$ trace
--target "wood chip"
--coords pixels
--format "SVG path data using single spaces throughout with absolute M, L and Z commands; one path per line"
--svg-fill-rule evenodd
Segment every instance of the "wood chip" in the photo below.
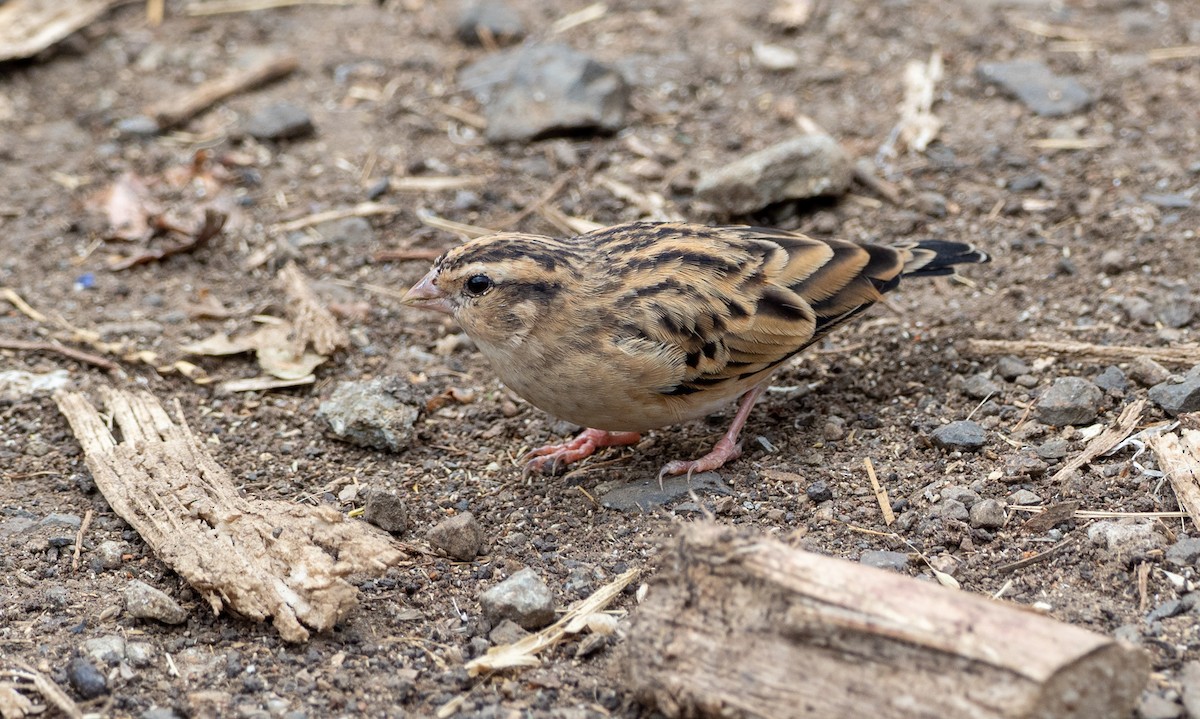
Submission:
M 373 202 L 363 202 L 353 207 L 321 212 L 286 222 L 277 223 L 269 227 L 268 231 L 272 233 L 287 233 L 327 222 L 354 217 L 361 217 L 377 215 L 393 215 L 401 211 L 400 206 Z
M 864 463 L 874 493 L 881 510 L 886 525 L 890 526 L 895 520 L 895 516 L 887 493 L 886 488 L 882 487 L 878 481 L 872 460 L 869 457 L 864 459 Z
M 1146 400 L 1139 399 L 1129 404 L 1122 412 L 1114 424 L 1092 440 L 1081 453 L 1068 461 L 1054 474 L 1050 481 L 1053 483 L 1065 481 L 1077 470 L 1089 463 L 1094 459 L 1110 451 L 1128 437 L 1142 418 L 1147 404 Z
M 1185 428 L 1178 433 L 1162 434 L 1150 439 L 1148 443 L 1155 455 L 1160 469 L 1168 478 L 1180 505 L 1188 514 L 1196 527 L 1200 529 L 1200 430 Z M 1200 414 L 1185 415 L 1181 421 L 1186 425 L 1186 418 L 1200 419 Z
M 74 0 L 68 3 L 57 0 L 10 0 L 0 4 L 0 62 L 29 57 L 51 46 L 91 23 L 112 7 L 119 4 L 122 0 Z
M 979 356 L 989 356 L 1010 354 L 1019 356 L 1036 357 L 1049 355 L 1062 356 L 1081 361 L 1108 362 L 1128 362 L 1143 356 L 1165 364 L 1193 366 L 1200 363 L 1200 346 L 1151 347 L 1110 345 L 1099 345 L 1082 342 L 1066 341 L 1015 341 L 971 339 L 966 342 L 967 353 Z
M 1078 501 L 1071 500 L 1049 505 L 1041 512 L 1033 516 L 1022 525 L 1021 531 L 1033 534 L 1039 534 L 1047 532 L 1058 524 L 1074 517 L 1080 505 Z
M 163 99 L 144 108 L 143 112 L 155 121 L 161 131 L 185 122 L 224 98 L 247 90 L 287 75 L 299 67 L 299 60 L 291 54 L 267 58 L 245 69 L 239 69 L 204 83 L 180 95 Z

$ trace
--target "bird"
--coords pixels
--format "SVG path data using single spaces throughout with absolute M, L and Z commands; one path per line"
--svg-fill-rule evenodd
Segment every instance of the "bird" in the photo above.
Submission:
M 451 314 L 491 365 L 503 383 L 534 406 L 586 429 L 571 441 L 539 447 L 526 455 L 525 471 L 555 473 L 604 447 L 637 444 L 643 432 L 709 416 L 738 400 L 738 408 L 727 431 L 707 454 L 692 460 L 675 459 L 663 465 L 658 478 L 715 470 L 740 456 L 739 434 L 772 376 L 792 358 L 876 303 L 905 278 L 952 275 L 957 264 L 988 262 L 989 256 L 969 243 L 932 239 L 888 245 L 815 238 L 787 230 L 745 226 L 639 221 L 596 230 L 565 239 L 510 231 L 474 238 L 445 252 L 403 298 L 405 305 Z

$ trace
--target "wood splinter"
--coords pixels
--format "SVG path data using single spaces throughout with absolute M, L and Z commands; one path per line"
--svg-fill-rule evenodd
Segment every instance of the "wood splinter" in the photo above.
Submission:
M 1001 602 L 851 562 L 800 551 L 779 543 L 709 523 L 684 527 L 678 545 L 669 550 L 645 600 L 635 612 L 622 660 L 624 679 L 640 700 L 670 717 L 874 717 L 882 719 L 929 717 L 988 719 L 1054 719 L 1128 717 L 1150 674 L 1144 652 L 1107 637 Z

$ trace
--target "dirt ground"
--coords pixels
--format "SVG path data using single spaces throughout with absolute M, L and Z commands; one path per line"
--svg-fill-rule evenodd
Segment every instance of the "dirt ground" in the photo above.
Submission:
M 992 253 L 992 263 L 965 269 L 972 286 L 942 280 L 907 284 L 878 309 L 781 372 L 746 427 L 746 454 L 720 472 L 734 494 L 701 498 L 722 522 L 751 526 L 807 549 L 855 560 L 866 550 L 921 551 L 968 590 L 1042 608 L 1060 620 L 1143 643 L 1153 660 L 1150 692 L 1181 714 L 1179 668 L 1200 656 L 1196 612 L 1148 614 L 1185 594 L 1163 570 L 1192 579 L 1195 569 L 1167 565 L 1162 546 L 1197 530 L 1184 519 L 1160 519 L 1154 530 L 1167 541 L 1134 553 L 1109 551 L 1088 540 L 1089 519 L 1078 518 L 1041 533 L 1022 532 L 1016 510 L 1005 529 L 983 530 L 936 512 L 943 486 L 959 486 L 1001 501 L 1023 488 L 1046 504 L 1070 498 L 1091 511 L 1166 512 L 1179 509 L 1168 485 L 1133 466 L 1131 449 L 1100 460 L 1068 482 L 1050 482 L 1057 465 L 1083 449 L 1088 433 L 1038 424 L 1025 411 L 1058 376 L 1095 377 L 1106 364 L 1032 359 L 1022 384 L 993 376 L 995 394 L 982 402 L 971 390 L 997 361 L 967 353 L 968 338 L 1062 340 L 1161 347 L 1196 341 L 1200 259 L 1195 230 L 1200 213 L 1200 58 L 1158 59 L 1149 50 L 1200 43 L 1200 3 L 1118 0 L 978 2 L 818 2 L 798 31 L 770 23 L 768 2 L 610 2 L 604 16 L 552 36 L 618 67 L 634 85 L 627 128 L 617 134 L 489 145 L 463 119 L 481 107 L 455 84 L 456 71 L 489 52 L 458 41 L 449 4 L 414 1 L 189 17 L 172 1 L 162 27 L 148 28 L 140 4 L 124 5 L 35 59 L 0 65 L 0 281 L 38 310 L 172 361 L 183 345 L 216 332 L 249 330 L 255 315 L 283 313 L 274 272 L 296 259 L 329 302 L 366 310 L 345 320 L 354 345 L 318 369 L 315 386 L 230 395 L 133 361 L 114 374 L 50 353 L 0 350 L 0 369 L 69 370 L 71 385 L 93 395 L 101 384 L 146 388 L 164 401 L 179 400 L 191 425 L 250 496 L 358 507 L 353 485 L 394 490 L 406 501 L 410 529 L 400 538 L 420 545 L 424 527 L 470 509 L 486 531 L 485 553 L 470 563 L 423 555 L 377 579 L 362 579 L 360 609 L 335 630 L 299 646 L 284 643 L 270 626 L 212 613 L 111 510 L 94 486 L 66 422 L 48 397 L 0 405 L 0 520 L 94 513 L 76 573 L 69 553 L 37 530 L 0 536 L 0 657 L 22 658 L 68 687 L 67 666 L 87 639 L 115 634 L 150 644 L 154 657 L 142 666 L 105 667 L 109 692 L 86 707 L 107 716 L 139 716 L 156 706 L 188 716 L 427 716 L 465 692 L 457 716 L 639 716 L 645 714 L 616 679 L 611 648 L 577 659 L 571 640 L 550 653 L 543 667 L 481 679 L 468 678 L 462 663 L 488 647 L 478 595 L 521 567 L 533 567 L 565 606 L 632 566 L 653 570 L 659 539 L 698 514 L 689 499 L 639 514 L 602 509 L 592 499 L 611 487 L 650 477 L 669 459 L 698 456 L 719 436 L 729 415 L 652 433 L 638 449 L 611 450 L 570 478 L 523 478 L 514 456 L 575 430 L 512 397 L 450 321 L 402 307 L 399 294 L 424 273 L 429 261 L 374 261 L 380 250 L 446 249 L 459 239 L 422 223 L 420 213 L 490 228 L 528 207 L 578 166 L 547 203 L 568 215 L 610 225 L 647 213 L 595 179 L 599 174 L 664 199 L 667 211 L 699 222 L 751 222 L 858 240 L 964 239 Z M 857 184 L 841 199 L 779 205 L 751 217 L 724 217 L 692 196 L 698 173 L 796 134 L 796 115 L 809 115 L 856 157 L 874 158 L 898 119 L 906 61 L 927 59 L 937 47 L 947 68 L 933 109 L 945 124 L 927 152 L 890 159 L 876 171 L 901 189 L 898 205 Z M 185 217 L 216 191 L 231 217 L 226 231 L 203 248 L 120 272 L 107 268 L 131 244 L 106 240 L 91 198 L 128 171 L 149 179 L 151 195 Z M 418 444 L 398 454 L 356 448 L 330 438 L 314 413 L 338 381 L 393 376 L 410 377 L 435 394 L 453 386 L 464 396 L 421 420 Z M 301 67 L 283 80 L 231 97 L 172 131 L 148 139 L 121 135 L 117 123 L 260 52 L 296 52 Z M 1041 117 L 976 76 L 980 62 L 1039 58 L 1060 74 L 1077 76 L 1096 100 L 1069 117 Z M 272 224 L 371 200 L 400 205 L 346 237 L 272 232 Z M 235 132 L 243 117 L 279 99 L 309 112 L 316 133 L 292 140 L 256 142 Z M 133 577 L 164 590 L 191 612 L 182 626 L 146 623 L 123 615 L 121 593 Z M 382 177 L 474 175 L 485 183 L 469 191 L 371 193 Z M 962 455 L 933 447 L 931 429 L 970 416 L 989 431 L 983 451 Z M 550 38 L 554 21 L 587 3 L 514 1 L 533 39 Z M 189 165 L 200 149 L 223 171 L 215 186 L 196 179 L 168 187 L 162 173 Z M 0 338 L 37 340 L 48 328 L 0 302 Z M 791 70 L 765 71 L 751 56 L 757 43 L 782 44 L 800 55 Z M 250 358 L 193 358 L 212 378 L 256 376 Z M 886 527 L 862 466 L 869 456 L 897 509 L 898 524 Z M 1145 387 L 1109 391 L 1097 422 L 1107 426 Z M 127 556 L 115 571 L 88 561 L 96 545 L 118 541 Z M 1073 538 L 1050 559 L 1006 572 L 999 568 Z M 1051 136 L 1092 140 L 1080 150 L 1044 150 L 1037 141 Z M 535 211 L 514 228 L 561 235 Z M 821 481 L 833 498 L 816 504 L 808 491 Z M 912 560 L 903 572 L 930 577 L 928 566 Z M 216 300 L 230 316 L 197 315 Z M 1146 593 L 1138 592 L 1138 567 L 1149 565 Z M 1155 407 L 1142 424 L 1165 419 Z

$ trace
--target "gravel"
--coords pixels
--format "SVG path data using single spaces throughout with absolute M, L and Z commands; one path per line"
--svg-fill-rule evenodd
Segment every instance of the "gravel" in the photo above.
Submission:
M 1054 426 L 1081 425 L 1090 423 L 1096 419 L 1104 393 L 1093 383 L 1085 379 L 1077 377 L 1064 377 L 1056 379 L 1052 386 L 1038 399 L 1036 411 L 1039 421 Z

